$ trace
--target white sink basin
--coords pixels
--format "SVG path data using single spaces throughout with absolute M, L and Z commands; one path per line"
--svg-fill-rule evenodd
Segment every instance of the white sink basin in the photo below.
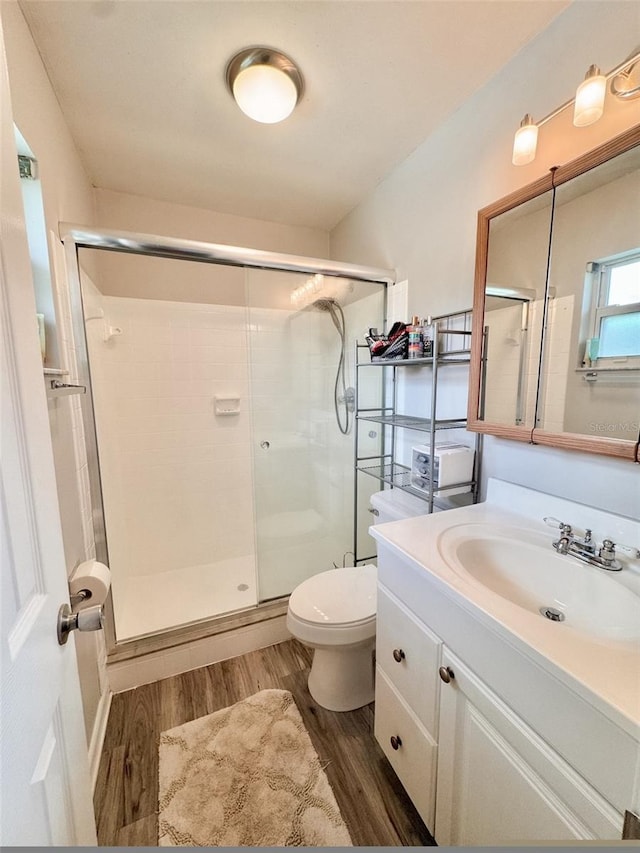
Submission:
M 546 619 L 540 611 L 551 609 L 551 615 L 563 621 L 549 622 L 549 627 L 564 630 L 566 626 L 600 640 L 630 642 L 640 640 L 640 597 L 617 580 L 616 575 L 578 561 L 570 556 L 560 556 L 553 551 L 549 537 L 530 530 L 506 527 L 490 528 L 487 524 L 466 524 L 449 527 L 438 537 L 438 550 L 449 567 L 459 576 L 471 583 L 482 586 L 512 603 Z

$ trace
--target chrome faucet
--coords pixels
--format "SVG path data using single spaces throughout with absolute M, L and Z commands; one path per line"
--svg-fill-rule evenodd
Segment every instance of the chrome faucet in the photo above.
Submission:
M 599 548 L 594 540 L 590 529 L 585 530 L 584 536 L 576 536 L 571 525 L 552 517 L 546 517 L 542 520 L 549 526 L 559 529 L 561 534 L 559 539 L 552 543 L 555 550 L 560 554 L 573 556 L 582 561 L 608 571 L 621 571 L 624 563 L 617 559 L 616 549 L 627 553 L 634 559 L 640 558 L 640 550 L 634 547 L 617 544 L 610 539 L 604 539 Z

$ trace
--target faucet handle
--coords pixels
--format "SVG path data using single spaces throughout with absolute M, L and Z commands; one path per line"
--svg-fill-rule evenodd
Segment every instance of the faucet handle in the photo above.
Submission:
M 572 525 L 565 523 L 554 517 L 544 517 L 543 520 L 546 525 L 555 528 L 559 529 L 563 535 L 571 535 L 572 531 Z
M 630 546 L 615 543 L 609 539 L 605 539 L 603 542 L 603 548 L 611 551 L 612 555 L 617 551 L 622 551 L 628 554 L 632 559 L 636 559 L 640 558 L 640 549 Z
M 599 557 L 606 561 L 612 562 L 615 558 L 616 554 L 615 550 L 617 546 L 612 540 L 608 539 L 604 539 L 601 547 L 598 552 Z

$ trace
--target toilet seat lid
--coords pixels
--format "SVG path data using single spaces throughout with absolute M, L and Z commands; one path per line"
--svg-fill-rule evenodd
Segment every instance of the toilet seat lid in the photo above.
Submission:
M 341 625 L 363 621 L 375 618 L 377 595 L 376 589 L 377 577 L 376 566 L 369 564 L 362 566 L 331 570 L 315 575 L 301 583 L 291 594 L 288 607 L 297 617 L 312 623 Z

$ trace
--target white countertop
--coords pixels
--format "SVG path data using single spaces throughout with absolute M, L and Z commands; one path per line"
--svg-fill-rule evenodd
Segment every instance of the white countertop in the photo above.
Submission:
M 576 630 L 566 623 L 551 622 L 540 615 L 517 605 L 486 588 L 481 583 L 454 570 L 445 561 L 438 547 L 439 537 L 454 525 L 472 523 L 523 528 L 548 537 L 550 550 L 559 533 L 542 523 L 542 516 L 553 516 L 579 527 L 591 527 L 598 542 L 609 536 L 627 544 L 635 544 L 640 535 L 640 523 L 499 481 L 491 481 L 488 502 L 476 505 L 374 526 L 369 529 L 373 537 L 405 555 L 427 573 L 424 578 L 436 584 L 448 596 L 495 632 L 555 675 L 633 737 L 640 741 L 640 641 L 597 639 Z M 640 589 L 640 576 L 636 562 L 620 572 L 618 581 L 635 590 Z

